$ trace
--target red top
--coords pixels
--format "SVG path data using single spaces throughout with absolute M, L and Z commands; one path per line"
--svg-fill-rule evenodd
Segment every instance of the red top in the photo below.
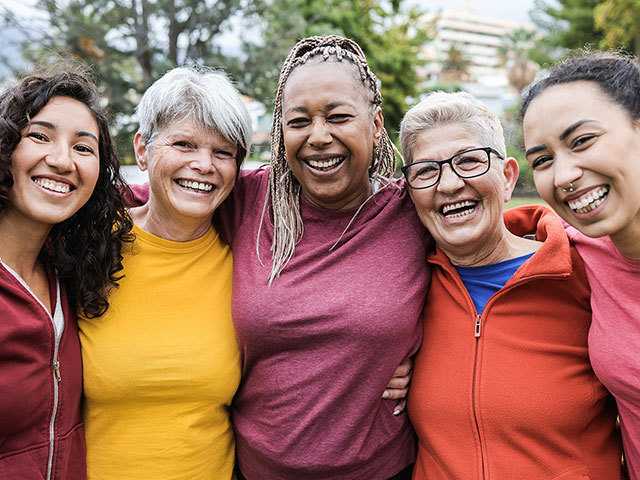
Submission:
M 75 318 L 64 295 L 61 300 L 65 324 L 58 352 L 59 380 L 55 380 L 54 357 L 55 336 L 51 318 L 43 307 L 21 283 L 0 264 L 0 479 L 47 479 L 50 451 L 53 446 L 50 479 L 63 480 L 82 480 L 86 478 L 84 431 L 81 421 L 82 368 L 80 348 Z M 50 296 L 55 301 L 56 296 L 55 279 L 50 277 Z M 53 417 L 53 443 L 50 437 L 51 417 Z M 57 407 L 53 408 L 56 388 L 57 392 Z
M 581 259 L 570 244 L 559 218 L 542 206 L 513 209 L 504 214 L 507 226 L 515 235 L 534 234 L 543 245 L 488 302 L 483 312 L 479 315 L 457 272 L 443 252 L 439 250 L 428 259 L 433 268 L 432 282 L 425 313 L 423 345 L 416 359 L 409 401 L 409 412 L 419 437 L 419 450 L 413 479 L 442 480 L 446 479 L 483 480 L 528 479 L 535 480 L 619 479 L 620 475 L 620 442 L 615 430 L 616 411 L 611 397 L 592 372 L 587 353 L 587 338 L 590 322 L 589 289 Z

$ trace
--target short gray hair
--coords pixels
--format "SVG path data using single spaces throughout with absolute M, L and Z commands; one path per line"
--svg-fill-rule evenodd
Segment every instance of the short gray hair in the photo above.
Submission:
M 401 123 L 400 134 L 401 145 L 405 164 L 413 162 L 413 151 L 418 136 L 426 130 L 450 124 L 460 124 L 477 134 L 484 147 L 492 147 L 506 158 L 506 148 L 503 129 L 497 116 L 482 103 L 470 94 L 465 92 L 459 92 L 451 93 L 438 91 L 429 95 L 406 113 Z
M 178 67 L 167 72 L 146 90 L 136 110 L 139 123 L 139 130 L 145 143 L 151 143 L 158 132 L 172 123 L 188 118 L 205 128 L 215 130 L 228 141 L 238 146 L 236 158 L 239 167 L 249 151 L 252 134 L 251 119 L 243 100 L 224 72 L 204 67 Z

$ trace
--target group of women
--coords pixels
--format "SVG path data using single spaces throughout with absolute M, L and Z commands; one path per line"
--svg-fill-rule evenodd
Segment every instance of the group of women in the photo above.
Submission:
M 504 211 L 518 176 L 518 162 L 507 156 L 502 129 L 494 114 L 468 94 L 432 93 L 405 115 L 400 132 L 405 163 L 403 180 L 393 180 L 394 148 L 384 128 L 380 85 L 358 44 L 342 37 L 309 37 L 295 44 L 283 64 L 274 103 L 270 167 L 242 173 L 239 169 L 250 148 L 251 124 L 239 94 L 221 72 L 190 68 L 172 69 L 149 88 L 140 101 L 134 151 L 138 165 L 149 173 L 149 184 L 131 189 L 123 185 L 95 87 L 82 71 L 37 73 L 4 90 L 0 104 L 0 353 L 0 478 L 21 479 L 364 479 L 620 479 L 625 472 L 640 480 L 640 337 L 635 289 L 640 286 L 640 163 L 633 159 L 640 140 L 640 67 L 631 59 L 611 54 L 590 54 L 562 63 L 529 89 L 522 106 L 526 154 L 539 193 L 558 215 L 541 206 Z M 407 416 L 403 412 L 410 358 L 414 361 Z M 616 419 L 619 414 L 624 463 Z

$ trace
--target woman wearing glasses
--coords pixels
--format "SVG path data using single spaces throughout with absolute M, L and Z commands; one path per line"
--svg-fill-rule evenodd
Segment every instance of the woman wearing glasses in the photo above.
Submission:
M 506 158 L 503 131 L 497 118 L 470 95 L 435 93 L 408 112 L 401 125 L 401 140 L 407 165 L 403 169 L 418 215 L 435 238 L 437 250 L 427 258 L 433 273 L 425 315 L 423 347 L 417 357 L 409 401 L 409 412 L 419 438 L 419 451 L 413 479 L 451 479 L 517 478 L 567 480 L 620 478 L 620 445 L 615 429 L 615 409 L 605 388 L 599 383 L 590 366 L 587 351 L 587 335 L 590 322 L 589 289 L 582 262 L 570 244 L 559 218 L 542 206 L 529 206 L 504 212 L 504 203 L 509 200 L 520 171 L 514 158 Z

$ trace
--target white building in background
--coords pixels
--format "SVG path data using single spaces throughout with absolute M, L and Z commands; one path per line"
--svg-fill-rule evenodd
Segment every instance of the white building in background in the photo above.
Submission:
M 458 49 L 469 63 L 468 70 L 469 77 L 462 82 L 460 86 L 481 99 L 491 108 L 498 112 L 502 111 L 513 102 L 517 94 L 509 85 L 508 72 L 500 52 L 507 36 L 517 29 L 534 30 L 533 24 L 486 17 L 468 7 L 464 9 L 448 9 L 426 16 L 427 24 L 430 28 L 433 40 L 424 46 L 424 55 L 428 62 L 422 73 L 426 85 L 440 84 L 447 80 L 442 77 L 443 67 L 452 46 Z

